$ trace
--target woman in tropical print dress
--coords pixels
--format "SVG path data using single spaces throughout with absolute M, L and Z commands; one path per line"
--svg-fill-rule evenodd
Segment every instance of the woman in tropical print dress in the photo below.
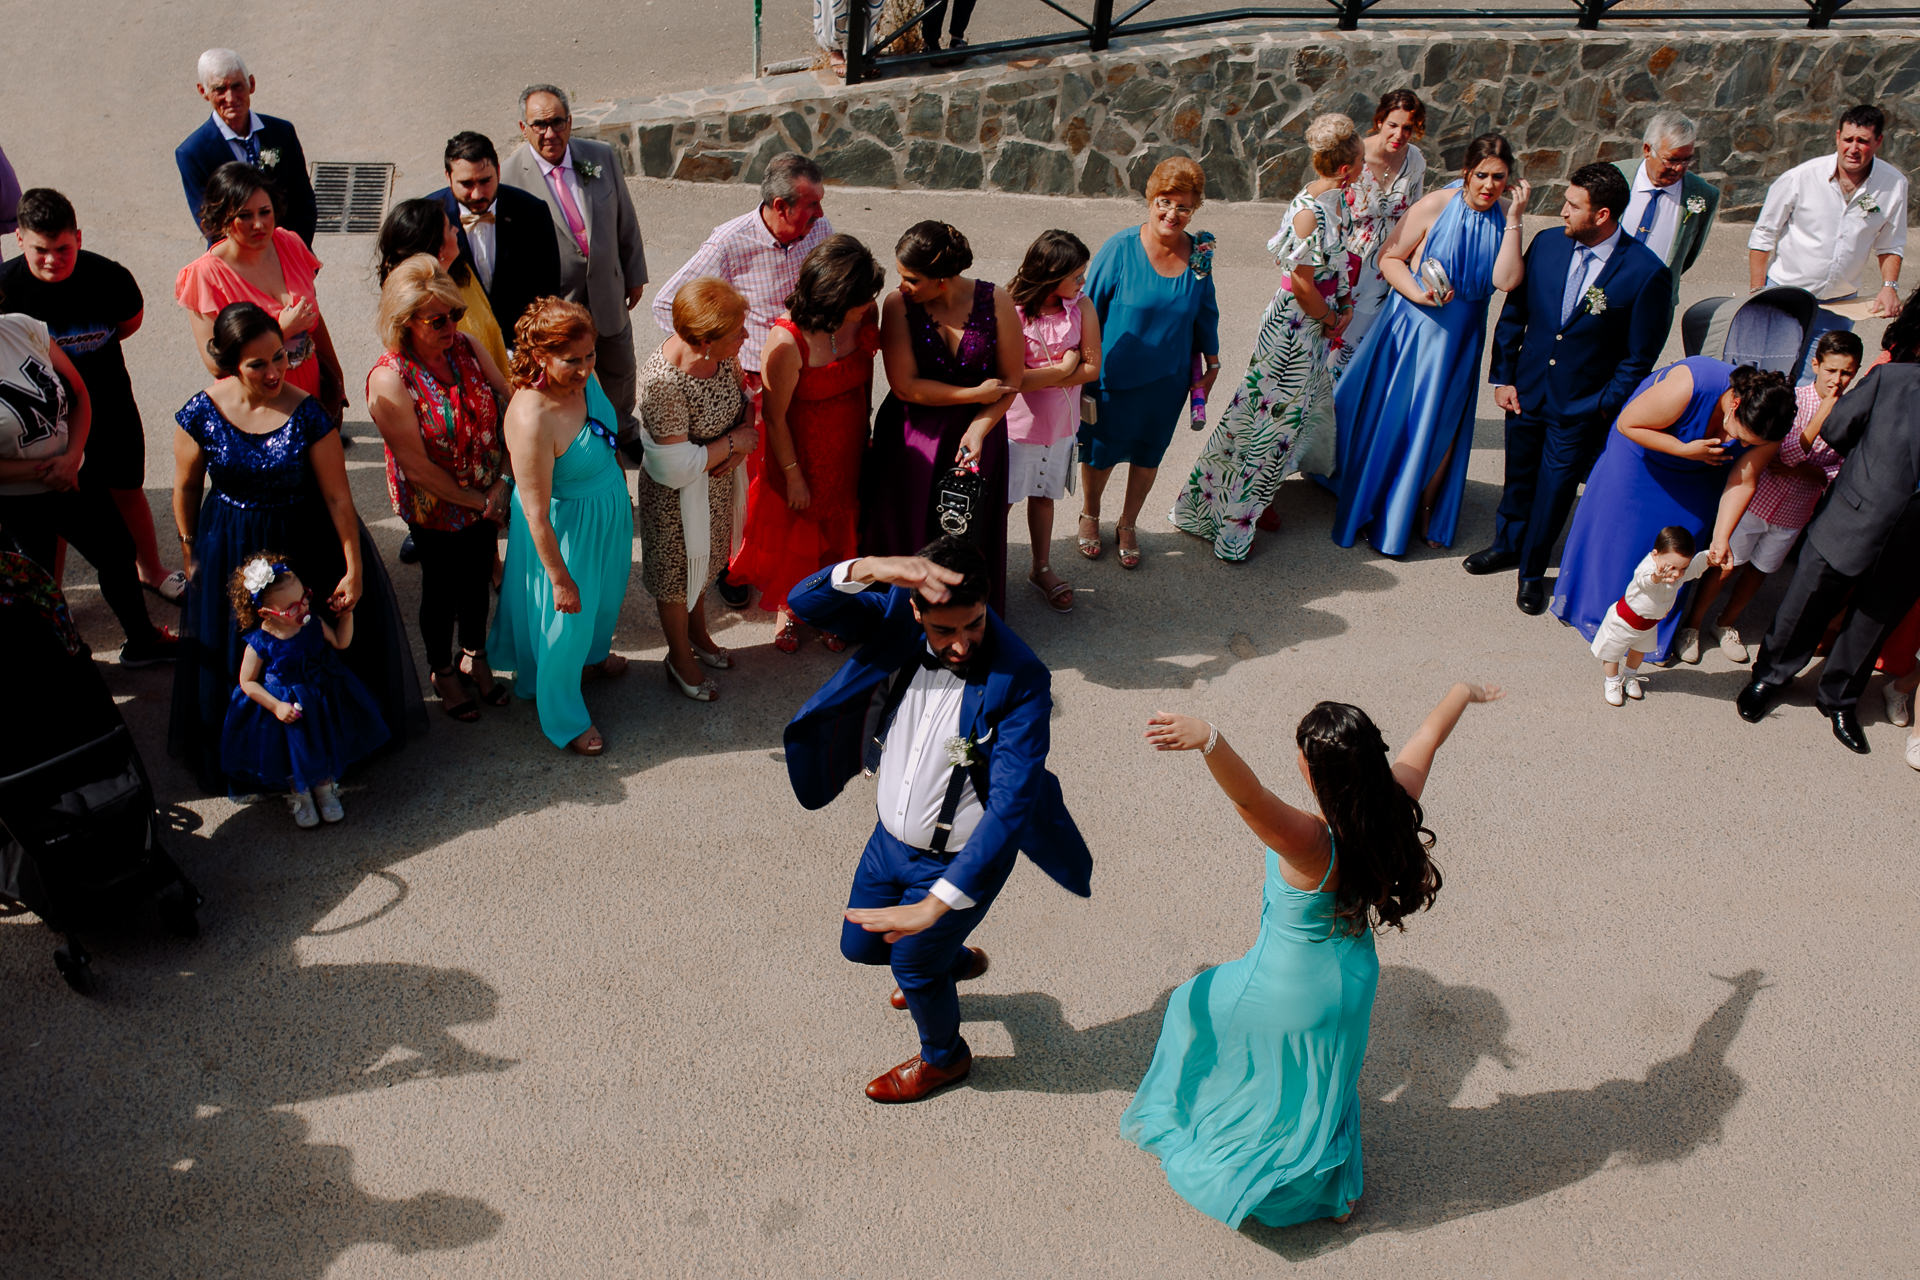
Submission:
M 1332 113 L 1316 118 L 1306 131 L 1316 176 L 1289 204 L 1287 220 L 1267 248 L 1290 274 L 1266 310 L 1249 369 L 1173 506 L 1170 518 L 1177 528 L 1212 542 L 1218 559 L 1237 562 L 1247 558 L 1255 527 L 1277 531 L 1278 519 L 1264 515 L 1282 478 L 1298 467 L 1298 454 L 1319 434 L 1333 432 L 1333 387 L 1329 366 L 1334 344 L 1351 317 L 1351 289 L 1358 261 L 1348 247 L 1351 225 L 1341 194 L 1362 167 L 1362 147 L 1351 119 Z

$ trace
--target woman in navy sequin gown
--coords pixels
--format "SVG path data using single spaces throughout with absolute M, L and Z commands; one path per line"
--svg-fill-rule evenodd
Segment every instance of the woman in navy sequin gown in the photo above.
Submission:
M 245 645 L 226 598 L 226 582 L 244 558 L 269 546 L 284 551 L 293 569 L 315 589 L 315 610 L 330 618 L 352 609 L 358 638 L 343 659 L 372 694 L 396 743 L 425 732 L 426 716 L 394 593 L 372 539 L 354 511 L 337 429 L 316 400 L 286 382 L 285 345 L 274 320 L 253 303 L 234 303 L 218 313 L 209 347 L 225 376 L 187 402 L 176 416 L 174 513 L 192 574 L 182 613 L 183 649 L 176 664 L 168 750 L 185 761 L 210 793 L 236 789 L 221 767 L 220 736 Z

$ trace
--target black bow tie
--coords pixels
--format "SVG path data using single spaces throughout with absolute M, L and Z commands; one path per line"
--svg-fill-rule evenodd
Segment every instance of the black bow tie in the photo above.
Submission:
M 957 664 L 947 662 L 931 651 L 923 648 L 917 655 L 919 665 L 926 670 L 936 672 L 944 672 L 955 676 L 963 681 L 970 679 L 975 673 L 976 663 L 971 654 L 968 660 Z

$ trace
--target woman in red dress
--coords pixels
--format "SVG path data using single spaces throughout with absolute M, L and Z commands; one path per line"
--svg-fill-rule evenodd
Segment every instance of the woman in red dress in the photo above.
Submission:
M 824 241 L 807 256 L 784 314 L 772 329 L 762 357 L 765 457 L 749 491 L 743 544 L 728 570 L 730 580 L 760 588 L 760 608 L 777 613 L 776 647 L 789 654 L 799 649 L 798 621 L 787 607 L 788 590 L 814 570 L 856 556 L 859 476 L 870 424 L 873 363 L 879 345 L 874 304 L 885 274 L 870 252 L 854 237 L 840 233 Z M 829 649 L 844 648 L 835 637 L 825 636 Z

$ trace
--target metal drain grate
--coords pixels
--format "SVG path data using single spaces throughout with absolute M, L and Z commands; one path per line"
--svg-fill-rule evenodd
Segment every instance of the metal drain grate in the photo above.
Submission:
M 316 162 L 312 166 L 312 180 L 318 211 L 316 231 L 327 233 L 373 233 L 379 229 L 390 196 L 395 166 L 387 163 Z

